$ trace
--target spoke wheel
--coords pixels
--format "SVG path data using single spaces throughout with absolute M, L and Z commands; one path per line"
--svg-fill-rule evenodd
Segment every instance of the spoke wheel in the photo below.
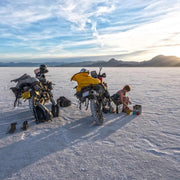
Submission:
M 102 108 L 101 103 L 100 104 L 97 100 L 93 99 L 91 100 L 90 101 L 91 111 L 94 119 L 95 119 L 97 125 L 102 125 L 104 120 L 102 112 Z

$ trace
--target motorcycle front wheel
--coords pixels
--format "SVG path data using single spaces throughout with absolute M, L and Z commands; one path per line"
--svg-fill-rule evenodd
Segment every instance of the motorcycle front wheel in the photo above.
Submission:
M 33 95 L 29 100 L 29 107 L 32 114 L 34 115 L 35 101 L 36 103 L 35 98 Z
M 90 102 L 91 112 L 93 117 L 96 122 L 97 125 L 102 125 L 104 120 L 102 112 L 102 106 L 100 102 L 97 101 L 99 100 L 91 99 Z

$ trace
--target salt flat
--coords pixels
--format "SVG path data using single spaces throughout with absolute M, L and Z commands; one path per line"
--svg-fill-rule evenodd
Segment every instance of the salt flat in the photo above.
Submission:
M 131 99 L 133 104 L 142 104 L 143 112 L 141 116 L 131 115 L 127 115 L 123 113 L 117 114 L 104 114 L 104 124 L 101 126 L 96 126 L 93 122 L 90 111 L 83 109 L 80 111 L 77 107 L 77 101 L 74 95 L 75 92 L 73 88 L 77 84 L 70 81 L 71 76 L 82 68 L 50 68 L 46 78 L 55 83 L 53 92 L 55 100 L 60 96 L 64 96 L 68 98 L 72 101 L 72 106 L 60 109 L 60 117 L 56 118 L 51 122 L 36 124 L 34 118 L 29 110 L 28 103 L 24 102 L 17 108 L 13 109 L 14 94 L 8 89 L 16 84 L 9 82 L 25 73 L 33 76 L 33 67 L 23 68 L 4 68 L 0 67 L 0 90 L 1 94 L 0 101 L 0 179 L 5 180 L 32 180 L 66 180 L 90 180 L 125 180 L 140 179 L 155 180 L 176 180 L 180 178 L 180 77 L 180 68 L 102 68 L 107 75 L 106 81 L 111 95 L 121 88 L 126 84 L 131 84 L 132 90 L 128 95 Z M 6 134 L 8 128 L 12 122 L 17 122 L 17 131 L 13 134 Z M 24 120 L 29 121 L 29 128 L 26 132 L 20 129 Z M 91 70 L 98 70 L 98 68 L 88 68 Z

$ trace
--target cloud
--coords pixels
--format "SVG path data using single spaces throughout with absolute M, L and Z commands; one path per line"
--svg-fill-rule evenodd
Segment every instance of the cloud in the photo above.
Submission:
M 25 52 L 31 56 L 51 56 L 55 57 L 70 56 L 82 56 L 87 55 L 92 56 L 101 55 L 105 56 L 117 54 L 121 54 L 129 58 L 133 55 L 139 57 L 148 58 L 156 53 L 162 52 L 178 52 L 177 49 L 174 51 L 173 48 L 178 46 L 180 39 L 180 2 L 176 0 L 169 1 L 165 0 L 152 0 L 148 1 L 140 0 L 81 0 L 38 0 L 33 0 L 29 1 L 25 0 L 21 0 L 13 1 L 9 0 L 0 2 L 0 53 L 3 59 L 7 53 L 8 57 L 13 56 L 18 52 L 20 56 L 24 57 Z M 138 54 L 134 52 L 142 52 Z
M 21 28 L 21 25 L 27 25 L 31 23 L 39 21 L 51 17 L 52 13 L 51 12 L 51 5 L 47 10 L 47 6 L 39 3 L 38 5 L 38 0 L 35 4 L 35 1 L 27 2 L 29 1 L 8 1 L 8 2 L 5 7 L 0 7 L 0 14 L 1 24 L 4 25 L 10 26 L 16 28 Z M 10 12 L 12 13 L 9 13 Z
M 100 17 L 100 16 L 104 16 L 109 13 L 113 11 L 114 11 L 116 1 L 112 0 L 111 1 L 103 0 L 93 0 L 89 1 L 81 0 L 78 1 L 74 0 L 68 0 L 64 1 L 60 0 L 57 2 L 59 2 L 57 10 L 57 14 L 61 19 L 62 17 L 64 18 L 68 21 L 74 24 L 71 26 L 73 30 L 77 30 L 76 29 L 81 31 L 85 30 L 87 24 L 95 23 Z

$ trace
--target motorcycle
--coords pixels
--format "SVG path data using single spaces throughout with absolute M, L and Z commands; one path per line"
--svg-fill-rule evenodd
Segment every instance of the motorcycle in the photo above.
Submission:
M 96 71 L 91 71 L 91 76 L 94 78 L 98 78 L 101 82 L 105 88 L 105 94 L 103 99 L 102 100 L 102 111 L 105 113 L 107 113 L 111 107 L 111 100 L 110 95 L 107 89 L 108 89 L 107 83 L 104 82 L 103 78 L 106 78 L 106 73 L 103 73 L 101 74 L 102 67 L 99 67 L 99 71 L 98 75 Z
M 59 114 L 59 109 L 57 104 L 55 104 L 51 90 L 53 89 L 53 85 L 52 82 L 48 81 L 47 81 L 44 83 L 40 82 L 37 78 L 29 76 L 30 75 L 25 74 L 20 77 L 10 81 L 17 83 L 15 87 L 12 87 L 10 88 L 13 92 L 15 96 L 14 107 L 19 106 L 17 105 L 21 104 L 21 99 L 25 100 L 24 101 L 28 100 L 29 102 L 29 107 L 36 119 L 36 123 L 43 121 L 51 120 L 53 116 L 54 117 L 57 117 Z M 44 105 L 51 100 L 52 106 L 52 111 L 50 112 Z
M 102 110 L 105 104 L 104 105 L 104 100 L 105 98 L 109 98 L 109 94 L 107 90 L 107 88 L 103 82 L 102 79 L 101 80 L 98 78 L 103 78 L 107 76 L 106 75 L 105 73 L 102 74 L 100 73 L 102 68 L 101 67 L 98 75 L 96 71 L 92 71 L 90 76 L 88 71 L 84 69 L 84 72 L 82 71 L 76 74 L 71 77 L 71 80 L 76 81 L 78 82 L 78 86 L 75 87 L 77 91 L 75 94 L 75 95 L 79 101 L 79 109 L 81 109 L 81 104 L 83 104 L 85 105 L 85 109 L 87 110 L 89 106 L 89 101 L 90 103 L 90 107 L 92 115 L 97 125 L 102 125 L 104 120 Z

